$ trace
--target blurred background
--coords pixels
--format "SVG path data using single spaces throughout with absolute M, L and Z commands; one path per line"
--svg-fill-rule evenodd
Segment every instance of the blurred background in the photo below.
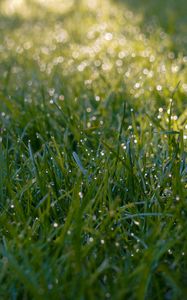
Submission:
M 14 96 L 24 93 L 29 93 L 29 97 L 36 92 L 40 82 L 46 86 L 46 90 L 55 90 L 54 94 L 59 95 L 73 99 L 81 95 L 86 97 L 96 95 L 103 98 L 114 91 L 122 93 L 139 108 L 141 102 L 141 110 L 145 109 L 144 103 L 150 103 L 153 107 L 164 103 L 165 99 L 169 98 L 179 82 L 181 82 L 176 96 L 178 103 L 178 110 L 182 110 L 187 91 L 186 75 L 187 51 L 187 31 L 186 20 L 187 2 L 183 0 L 168 0 L 162 1 L 142 0 L 46 0 L 0 0 L 0 65 L 2 77 L 0 81 L 0 89 Z

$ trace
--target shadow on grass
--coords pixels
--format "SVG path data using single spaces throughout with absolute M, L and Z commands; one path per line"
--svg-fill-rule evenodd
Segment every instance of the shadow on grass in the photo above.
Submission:
M 186 15 L 187 7 L 187 0 L 156 0 L 158 1 L 152 0 L 113 0 L 113 2 L 117 4 L 124 5 L 124 10 L 126 6 L 135 13 L 139 13 L 143 16 L 141 25 L 143 30 L 147 24 L 155 24 L 161 28 L 170 36 L 173 42 L 174 51 L 181 51 L 179 50 L 186 51 L 187 49 L 187 13 Z

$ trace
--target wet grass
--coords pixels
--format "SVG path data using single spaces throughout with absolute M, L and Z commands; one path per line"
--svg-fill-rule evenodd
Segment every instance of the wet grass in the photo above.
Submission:
M 149 3 L 135 7 L 136 2 L 120 1 L 60 1 L 41 4 L 35 0 L 22 2 L 21 7 L 7 8 L 6 1 L 1 1 L 0 34 L 0 193 L 0 299 L 167 299 L 186 299 L 187 291 L 187 244 L 186 240 L 187 212 L 187 168 L 186 161 L 187 139 L 187 79 L 187 57 L 184 31 L 178 32 L 169 29 L 177 26 L 179 20 L 184 20 L 184 12 L 187 5 L 183 2 L 184 10 L 175 10 L 176 18 L 167 20 L 170 27 L 162 25 L 163 3 L 157 3 L 157 15 Z M 170 8 L 174 12 L 173 1 Z

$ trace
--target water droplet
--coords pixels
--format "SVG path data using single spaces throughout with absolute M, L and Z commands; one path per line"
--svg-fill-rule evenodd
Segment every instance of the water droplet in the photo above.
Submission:
M 176 196 L 176 201 L 179 201 L 180 199 L 180 197 L 178 196 Z
M 157 85 L 156 87 L 157 91 L 162 91 L 162 86 L 161 85 Z
M 48 288 L 50 291 L 53 287 L 53 285 L 52 284 L 48 284 Z
M 84 193 L 80 192 L 78 194 L 81 199 L 83 198 L 83 194 Z
M 111 294 L 109 293 L 107 293 L 105 294 L 106 298 L 110 298 L 111 296 Z
M 113 36 L 113 34 L 109 32 L 105 33 L 105 37 L 104 35 L 105 40 L 109 41 L 112 40 Z
M 89 114 L 92 110 L 89 106 L 86 110 Z

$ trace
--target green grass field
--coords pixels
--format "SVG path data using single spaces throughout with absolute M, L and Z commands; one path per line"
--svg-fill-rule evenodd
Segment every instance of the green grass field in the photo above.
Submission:
M 182 0 L 131 0 L 0 0 L 0 300 L 39 300 L 96 300 L 108 299 L 115 300 L 187 300 L 187 62 L 187 2 Z

